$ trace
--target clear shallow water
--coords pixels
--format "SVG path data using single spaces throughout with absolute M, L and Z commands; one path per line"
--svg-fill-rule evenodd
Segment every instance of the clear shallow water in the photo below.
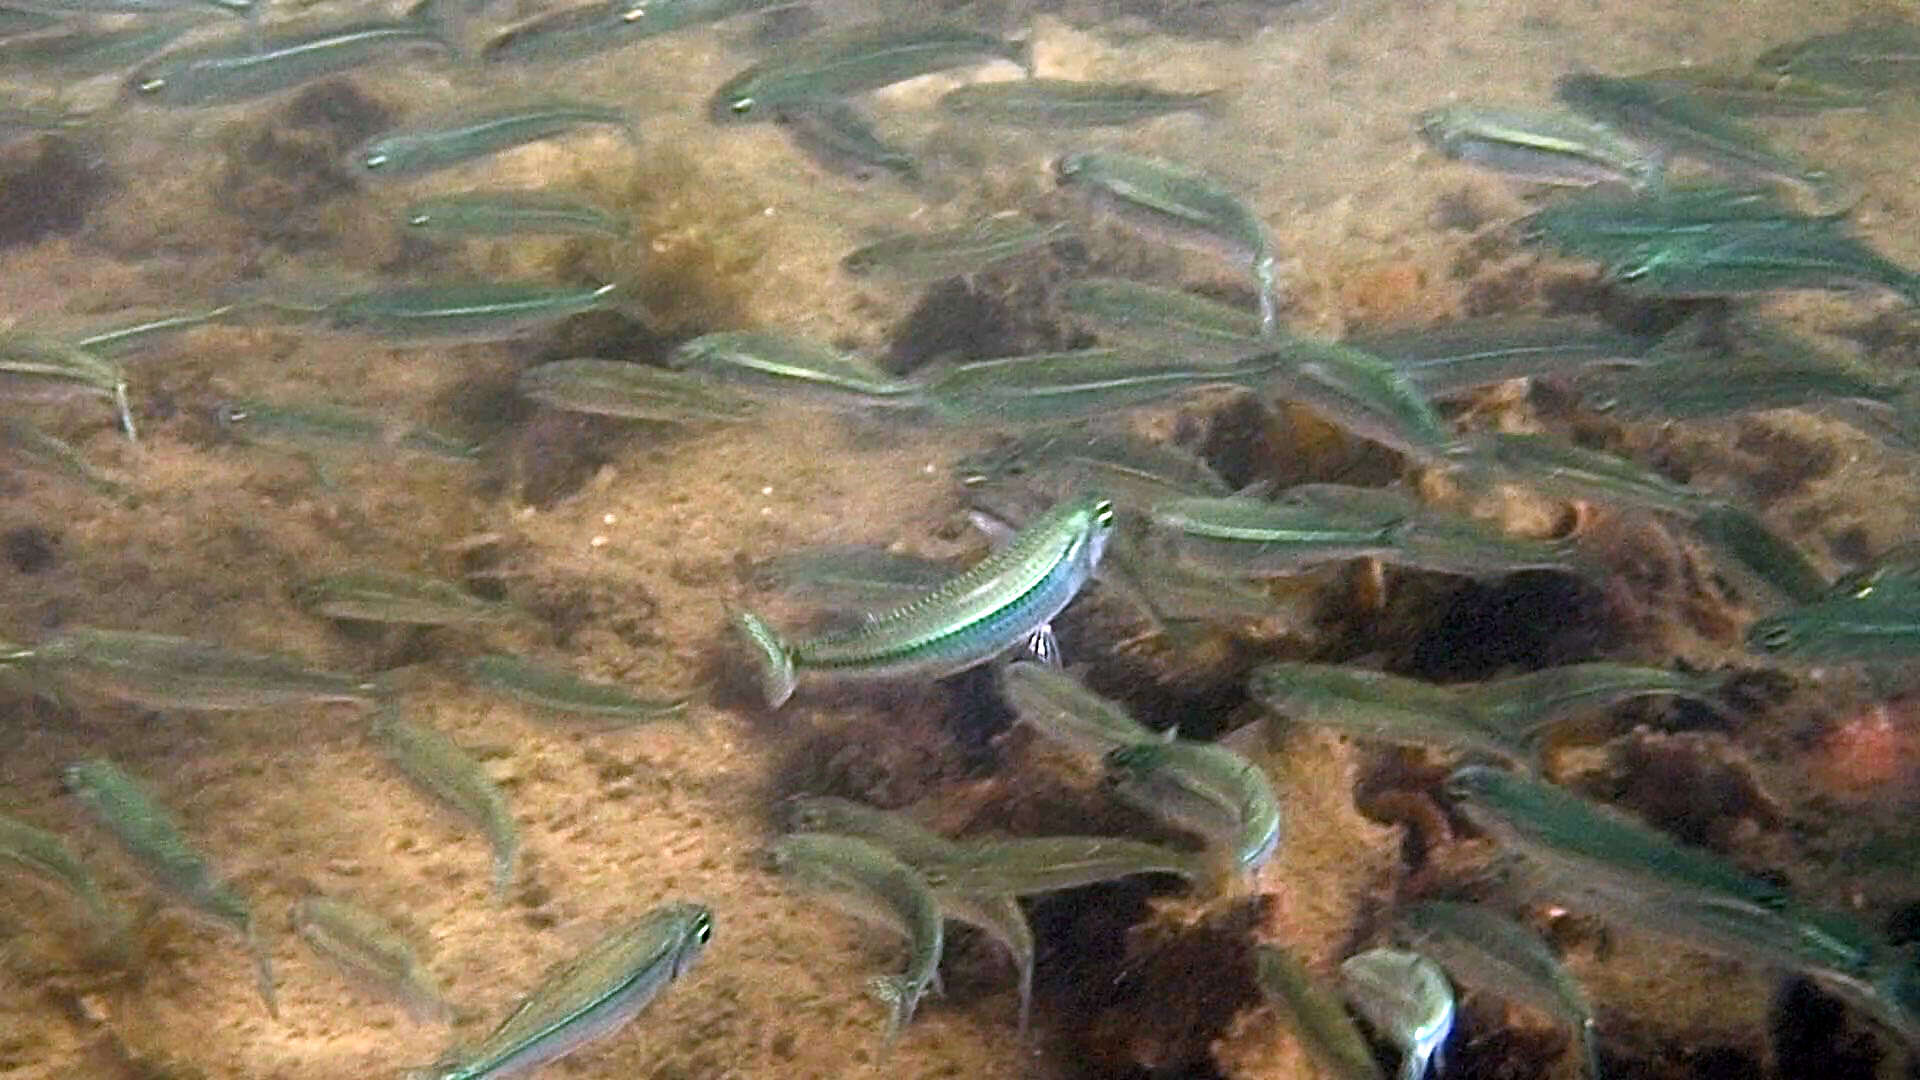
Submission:
M 1042 961 L 1035 1052 L 1012 1039 L 1010 980 L 997 955 L 977 944 L 886 1059 L 861 979 L 896 962 L 891 946 L 785 892 L 752 861 L 777 795 L 827 789 L 920 808 L 950 831 L 1141 825 L 1040 771 L 1021 742 L 988 745 L 970 691 L 815 697 L 770 717 L 745 692 L 720 605 L 747 600 L 738 565 L 803 544 L 873 542 L 966 564 L 986 549 L 965 527 L 947 468 L 985 433 L 848 424 L 779 408 L 748 426 L 629 427 L 542 412 L 513 399 L 512 377 L 531 362 L 593 351 L 644 360 L 697 331 L 762 326 L 915 358 L 1068 345 L 1046 297 L 1057 282 L 1090 268 L 1251 303 L 1240 273 L 1094 223 L 1086 243 L 981 276 L 970 291 L 853 281 L 836 266 L 844 252 L 891 229 L 954 224 L 991 211 L 1080 214 L 1052 192 L 1048 161 L 1086 147 L 1148 152 L 1200 168 L 1241 194 L 1274 235 L 1287 326 L 1317 334 L 1585 304 L 1589 267 L 1542 261 L 1498 236 L 1538 195 L 1433 154 L 1413 134 L 1414 113 L 1458 98 L 1545 104 L 1557 75 L 1741 58 L 1851 17 L 1848 5 L 1627 6 L 1373 3 L 1217 11 L 1225 35 L 1170 34 L 1136 13 L 1007 11 L 995 29 L 1031 32 L 1039 74 L 1235 89 L 1221 117 L 1181 115 L 1122 130 L 1036 134 L 951 122 L 932 103 L 959 80 L 1017 75 L 1001 63 L 888 88 L 869 102 L 880 131 L 920 157 L 921 181 L 851 181 L 810 163 L 772 124 L 718 129 L 704 115 L 711 90 L 764 51 L 762 21 L 697 29 L 533 74 L 438 62 L 390 64 L 257 104 L 184 112 L 114 104 L 58 150 L 40 142 L 6 149 L 8 215 L 60 226 L 0 251 L 0 312 L 22 327 L 75 325 L 127 308 L 191 306 L 294 284 L 317 293 L 394 279 L 558 277 L 630 283 L 647 312 L 647 330 L 592 316 L 514 344 L 405 349 L 291 328 L 208 327 L 127 361 L 143 442 L 130 447 L 95 400 L 33 413 L 140 495 L 131 509 L 16 469 L 4 479 L 4 635 L 29 641 L 68 622 L 196 635 L 363 671 L 425 663 L 408 709 L 473 750 L 510 797 L 528 849 L 519 885 L 504 906 L 489 898 L 484 842 L 385 767 L 352 713 L 323 707 L 213 718 L 8 697 L 0 806 L 63 834 L 130 900 L 138 880 L 58 789 L 64 763 L 107 753 L 147 779 L 254 902 L 281 971 L 281 1022 L 264 1017 L 241 949 L 169 911 L 145 921 L 139 978 L 79 970 L 35 891 L 9 883 L 5 1069 L 23 1076 L 379 1074 L 437 1056 L 449 1036 L 343 984 L 284 931 L 284 910 L 308 890 L 344 893 L 407 917 L 432 944 L 430 966 L 481 1032 L 551 964 L 615 921 L 670 897 L 713 904 L 718 936 L 698 969 L 618 1041 L 578 1059 L 582 1076 L 1127 1075 L 1131 1065 L 1201 1076 L 1207 1038 L 1251 998 L 1198 995 L 1171 970 L 1227 956 L 1189 939 L 1109 995 L 1120 928 L 1063 936 Z M 1901 842 L 1892 820 L 1911 799 L 1901 711 L 1863 757 L 1893 773 L 1865 786 L 1832 741 L 1857 698 L 1794 697 L 1733 747 L 1638 747 L 1644 777 L 1710 776 L 1732 793 L 1692 806 L 1702 840 L 1777 857 L 1819 897 L 1862 895 L 1877 918 L 1912 894 L 1904 873 L 1854 853 Z M 1776 418 L 1606 435 L 1641 458 L 1682 463 L 1696 486 L 1757 493 L 1766 519 L 1831 571 L 1904 541 L 1914 501 L 1908 461 L 1834 424 Z M 1395 835 L 1353 813 L 1353 775 L 1374 775 L 1373 756 L 1317 743 L 1276 764 L 1298 826 L 1242 923 L 1331 961 L 1405 875 Z M 544 92 L 624 104 L 641 138 L 585 134 L 405 184 L 362 187 L 338 163 L 371 132 L 468 102 Z M 332 400 L 461 431 L 490 445 L 478 470 L 381 458 L 341 464 L 320 484 L 298 458 L 222 441 L 210 410 L 231 395 Z M 1570 951 L 1622 1049 L 1662 1076 L 1683 1048 L 1758 1045 L 1766 985 L 1718 995 L 1647 946 L 1603 963 L 1579 942 Z M 526 651 L 647 690 L 721 685 L 695 709 L 704 729 L 609 737 L 559 730 L 463 688 L 449 662 L 485 650 Z M 351 635 L 294 607 L 292 584 L 322 569 L 361 565 L 437 573 L 505 594 L 536 617 L 507 628 Z M 1911 228 L 1914 107 L 1898 99 L 1870 112 L 1764 123 L 1779 142 L 1859 184 L 1859 230 L 1891 258 L 1920 266 Z M 576 185 L 632 218 L 628 240 L 422 243 L 393 224 L 408 199 L 467 186 Z M 1121 652 L 1133 617 L 1098 595 L 1062 631 L 1070 655 L 1159 715 L 1215 714 L 1234 662 L 1213 652 Z M 1697 600 L 1692 564 L 1628 527 L 1620 563 L 1653 604 L 1618 647 L 1640 660 L 1732 663 L 1744 610 Z M 1141 429 L 1205 446 L 1238 477 L 1323 478 L 1284 436 L 1206 404 L 1145 416 Z M 1805 330 L 1866 335 L 1903 362 L 1905 315 L 1869 299 L 1789 296 L 1771 309 Z M 1752 807 L 1773 802 L 1824 813 L 1866 799 L 1835 850 L 1809 850 Z M 1264 1014 L 1250 1012 L 1218 1059 L 1229 1076 L 1288 1075 Z M 1403 656 L 1416 646 L 1389 620 L 1355 633 L 1356 652 Z M 1255 656 L 1301 649 L 1306 630 L 1244 632 Z M 1468 422 L 1533 424 L 1544 414 L 1507 402 Z M 1041 925 L 1087 927 L 1071 903 L 1035 907 Z M 1399 595 L 1448 597 L 1455 585 L 1403 581 Z M 1321 611 L 1350 602 L 1331 589 L 1312 599 Z M 480 15 L 489 28 L 534 10 Z M 1362 457 L 1372 483 L 1392 468 Z

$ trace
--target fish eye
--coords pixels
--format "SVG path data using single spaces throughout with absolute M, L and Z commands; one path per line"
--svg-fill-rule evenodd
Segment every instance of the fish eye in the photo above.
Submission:
M 625 5 L 619 14 L 620 21 L 627 24 L 633 24 L 641 21 L 648 15 L 647 6 L 643 1 Z
M 1096 503 L 1093 509 L 1094 524 L 1101 529 L 1111 527 L 1115 518 L 1115 507 L 1111 500 L 1102 499 Z
M 389 158 L 387 154 L 380 152 L 373 152 L 365 155 L 361 162 L 363 168 L 370 170 L 377 170 L 388 164 Z
M 1767 651 L 1781 651 L 1791 646 L 1795 639 L 1794 630 L 1789 624 L 1775 621 L 1758 626 L 1752 631 L 1751 638 L 1755 645 Z
M 710 941 L 713 933 L 713 927 L 710 915 L 702 913 L 696 920 L 693 932 L 693 937 L 698 944 L 704 945 Z
M 168 81 L 162 76 L 155 75 L 137 79 L 134 84 L 135 90 L 141 94 L 154 94 L 164 89 Z
M 222 404 L 216 411 L 216 422 L 223 426 L 229 426 L 242 423 L 248 419 L 250 414 L 244 407 L 228 404 Z
M 746 116 L 753 110 L 756 104 L 755 100 L 750 96 L 735 99 L 729 104 L 729 108 L 734 116 Z
M 431 215 L 423 212 L 410 215 L 407 219 L 407 225 L 418 227 L 423 227 L 431 223 Z

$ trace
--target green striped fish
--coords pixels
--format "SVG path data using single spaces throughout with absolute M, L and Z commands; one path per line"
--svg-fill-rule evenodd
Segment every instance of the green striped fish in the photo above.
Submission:
M 749 645 L 759 666 L 760 685 L 769 706 L 777 708 L 792 696 L 802 671 L 860 681 L 915 677 L 940 678 L 982 664 L 1030 638 L 1049 634 L 1048 623 L 1072 600 L 1096 569 L 1114 527 L 1114 504 L 1103 498 L 1087 496 L 1064 501 L 1020 531 L 1004 548 L 923 597 L 851 630 L 790 643 L 752 612 L 737 612 L 732 619 L 736 630 Z
M 218 875 L 210 861 L 191 842 L 171 813 L 148 793 L 141 784 L 110 760 L 92 759 L 72 764 L 65 772 L 66 785 L 84 803 L 153 884 L 196 913 L 242 935 L 255 964 L 259 989 L 270 1016 L 278 1018 L 277 1005 L 270 954 L 258 937 L 247 898 Z
M 611 1036 L 625 1026 L 670 983 L 691 969 L 712 937 L 713 924 L 709 909 L 697 903 L 669 902 L 632 921 L 553 973 L 543 985 L 524 998 L 495 1030 L 470 1051 L 450 1053 L 433 1066 L 409 1073 L 410 1080 L 497 1080 L 523 1074 L 571 1054 L 587 1044 Z

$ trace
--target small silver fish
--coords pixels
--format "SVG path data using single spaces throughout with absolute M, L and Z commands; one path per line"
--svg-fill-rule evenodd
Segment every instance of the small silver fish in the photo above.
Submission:
M 1259 296 L 1261 332 L 1270 334 L 1276 323 L 1277 264 L 1264 223 L 1243 201 L 1210 177 L 1165 161 L 1114 152 L 1087 152 L 1066 155 L 1058 160 L 1054 170 L 1061 185 L 1084 191 L 1098 203 L 1170 241 L 1218 253 L 1248 263 Z
M 890 852 L 858 837 L 803 832 L 789 834 L 775 841 L 766 853 L 771 869 L 854 916 L 899 932 L 909 940 L 908 969 L 899 976 L 877 977 L 869 982 L 869 990 L 889 1007 L 888 1041 L 894 1039 L 911 1019 L 922 996 L 936 983 L 944 946 L 943 919 L 938 902 L 925 878 Z
M 418 956 L 404 935 L 378 913 L 342 900 L 316 895 L 297 901 L 290 915 L 295 934 L 349 978 L 400 1002 L 415 1022 L 451 1023 L 454 1010 L 422 967 Z
M 387 179 L 412 177 L 466 163 L 534 142 L 558 137 L 590 125 L 612 126 L 632 137 L 631 123 L 622 109 L 595 103 L 555 99 L 532 103 L 457 112 L 428 119 L 372 137 L 349 156 L 351 166 L 363 179 Z
M 410 1080 L 501 1080 L 526 1073 L 567 1056 L 590 1043 L 610 1037 L 629 1024 L 660 992 L 692 968 L 713 936 L 713 919 L 707 907 L 698 903 L 669 902 L 632 921 L 551 974 L 542 985 L 520 1001 L 496 1029 L 472 1049 L 456 1047 L 431 1068 L 409 1072 Z
M 153 885 L 199 915 L 240 934 L 254 962 L 258 987 L 270 1016 L 277 1018 L 277 1002 L 270 953 L 258 936 L 247 897 L 216 873 L 212 863 L 194 846 L 171 813 L 147 792 L 143 785 L 110 760 L 93 758 L 70 765 L 65 772 L 66 784 L 104 826 Z
M 1442 1049 L 1455 1024 L 1455 996 L 1443 970 L 1431 960 L 1415 952 L 1380 948 L 1360 953 L 1341 963 L 1340 974 L 1348 999 L 1378 1032 L 1396 1044 L 1404 1054 L 1398 1080 L 1422 1080 L 1431 1066 L 1436 1072 L 1442 1068 Z
M 504 897 L 512 884 L 519 852 L 519 828 L 501 790 L 473 757 L 440 731 L 405 720 L 397 706 L 390 706 L 377 715 L 370 733 L 390 761 L 422 790 L 486 831 L 493 852 L 493 886 L 496 897 Z

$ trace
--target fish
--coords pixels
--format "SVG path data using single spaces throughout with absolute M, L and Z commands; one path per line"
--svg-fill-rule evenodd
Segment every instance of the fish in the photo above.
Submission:
M 1292 337 L 1268 344 L 1272 352 L 1240 362 L 1236 367 L 1264 369 L 1268 377 L 1257 391 L 1305 405 L 1348 432 L 1395 450 L 1425 465 L 1447 465 L 1462 457 L 1466 449 L 1435 409 L 1427 394 L 1389 361 L 1340 343 Z
M 840 545 L 799 549 L 777 554 L 757 563 L 751 572 L 754 586 L 810 598 L 833 610 L 900 606 L 939 587 L 955 573 L 950 565 L 916 556 L 898 554 L 878 545 Z
M 855 837 L 878 846 L 919 871 L 936 864 L 961 849 L 961 845 L 915 823 L 903 815 L 838 798 L 822 796 L 802 796 L 787 800 L 782 809 L 785 828 L 797 832 L 830 833 Z M 964 882 L 947 883 L 928 880 L 945 919 L 962 922 L 982 930 L 1005 948 L 1016 969 L 1019 1029 L 1023 1034 L 1029 1025 L 1035 942 L 1026 915 L 1011 892 L 1003 890 L 969 890 Z
M 100 889 L 91 871 L 73 855 L 64 842 L 54 834 L 12 817 L 0 813 L 0 866 L 6 866 L 53 886 L 77 902 L 83 910 L 85 920 L 103 948 L 110 954 L 123 953 L 127 947 L 128 917 Z
M 858 681 L 911 677 L 940 678 L 979 665 L 1048 630 L 1049 621 L 1068 605 L 1097 568 L 1113 529 L 1115 510 L 1110 501 L 1090 495 L 1064 501 L 1017 533 L 1004 547 L 924 596 L 850 630 L 790 643 L 751 611 L 735 612 L 732 624 L 756 661 L 763 696 L 770 708 L 777 708 L 791 697 L 803 672 Z
M 1600 1080 L 1595 1014 L 1589 998 L 1544 941 L 1533 930 L 1485 906 L 1447 901 L 1430 901 L 1412 905 L 1395 916 L 1395 933 L 1416 949 L 1438 962 L 1454 979 L 1472 988 L 1485 990 L 1546 1013 L 1573 1027 L 1586 1078 Z
M 1046 738 L 1098 759 L 1119 748 L 1156 741 L 1163 736 L 1139 723 L 1123 706 L 1086 688 L 1076 677 L 1049 665 L 1020 659 L 1006 665 L 998 671 L 998 687 L 1018 718 Z
M 112 401 L 118 412 L 120 425 L 130 441 L 138 441 L 125 371 L 116 361 L 54 338 L 23 332 L 0 333 L 0 396 L 29 401 L 59 400 L 76 395 L 102 396 Z
M 1608 278 L 1635 292 L 1670 297 L 1736 296 L 1792 289 L 1851 290 L 1865 288 L 1883 288 L 1909 304 L 1920 303 L 1920 275 L 1876 252 L 1855 237 L 1817 218 L 1791 230 L 1772 224 L 1723 223 L 1705 231 L 1661 237 L 1628 251 L 1605 268 Z
M 478 52 L 482 62 L 501 64 L 561 63 L 590 57 L 668 32 L 718 22 L 737 15 L 792 7 L 796 0 L 617 0 L 562 8 L 509 27 L 486 42 Z
M 622 925 L 575 958 L 554 968 L 537 988 L 520 1000 L 498 1027 L 473 1048 L 453 1048 L 433 1067 L 408 1072 L 409 1080 L 499 1080 L 528 1073 L 619 1032 L 672 983 L 691 972 L 714 935 L 711 910 L 699 903 L 671 900 Z
M 671 369 L 697 372 L 711 381 L 730 385 L 743 395 L 768 403 L 804 402 L 833 407 L 909 408 L 919 406 L 921 386 L 913 381 L 888 376 L 864 358 L 797 336 L 761 331 L 736 331 L 707 334 L 677 346 L 667 359 Z
M 1444 399 L 1516 378 L 1554 377 L 1594 367 L 1631 366 L 1641 363 L 1657 340 L 1647 335 L 1624 333 L 1584 318 L 1517 318 L 1491 317 L 1407 330 L 1367 331 L 1347 336 L 1342 343 L 1389 362 L 1430 398 Z
M 1236 385 L 1249 388 L 1263 384 L 1279 361 L 1262 360 L 1233 366 L 1098 348 L 997 358 L 954 365 L 936 373 L 925 384 L 925 398 L 935 418 L 972 427 L 986 422 L 998 426 L 1060 422 L 1110 414 L 1118 410 L 1149 404 L 1203 387 Z
M 1818 35 L 1765 50 L 1755 61 L 1755 69 L 1842 88 L 1868 92 L 1901 89 L 1920 84 L 1920 27 L 1906 20 L 1885 18 L 1868 20 L 1850 29 Z
M 1445 788 L 1474 824 L 1517 851 L 1542 874 L 1544 886 L 1608 917 L 1625 920 L 1644 930 L 1758 965 L 1801 973 L 1883 1023 L 1911 1044 L 1920 1038 L 1920 1018 L 1909 995 L 1911 962 L 1844 914 L 1806 907 L 1779 885 L 1748 874 L 1710 852 L 1677 843 L 1661 833 L 1623 819 L 1553 785 L 1471 765 L 1450 775 Z
M 453 583 L 436 578 L 376 570 L 359 570 L 312 578 L 297 588 L 294 601 L 304 610 L 321 617 L 365 622 L 431 626 L 446 625 L 485 625 L 507 623 L 523 618 L 523 613 L 508 603 L 476 597 Z
M 746 420 L 759 406 L 731 388 L 716 386 L 708 379 L 643 364 L 582 357 L 541 364 L 523 371 L 515 384 L 520 394 L 549 407 L 566 411 L 628 419 L 678 423 Z
M 1593 662 L 1551 667 L 1508 678 L 1474 684 L 1461 689 L 1465 701 L 1485 727 L 1502 733 L 1519 745 L 1539 746 L 1548 729 L 1574 712 L 1610 708 L 1624 701 L 1647 696 L 1673 696 L 1714 706 L 1727 679 L 1726 673 L 1676 671 L 1664 668 L 1603 662 Z
M 1723 568 L 1734 572 L 1739 580 L 1763 594 L 1777 594 L 1796 604 L 1813 603 L 1825 595 L 1831 583 L 1798 547 L 1777 534 L 1750 510 L 1729 504 L 1714 505 L 1691 521 L 1692 530 L 1710 547 Z
M 142 20 L 115 29 L 100 29 L 69 22 L 63 32 L 34 34 L 0 41 L 0 69 L 68 84 L 104 75 L 121 74 L 163 51 L 199 23 L 193 16 L 160 21 Z
M 1310 972 L 1290 951 L 1268 943 L 1253 946 L 1255 982 L 1265 999 L 1288 1021 L 1314 1064 L 1333 1080 L 1385 1080 L 1364 1036 L 1338 996 Z
M 794 832 L 779 838 L 767 849 L 767 863 L 777 874 L 858 918 L 898 932 L 909 941 L 907 969 L 899 976 L 877 977 L 869 982 L 870 991 L 890 1008 L 887 1039 L 891 1042 L 911 1019 L 922 996 L 936 983 L 944 946 L 943 919 L 939 903 L 925 878 L 890 852 L 861 838 L 824 833 Z
M 277 998 L 270 953 L 259 938 L 247 897 L 218 875 L 211 862 L 192 843 L 171 813 L 148 793 L 142 784 L 108 759 L 87 759 L 68 766 L 64 774 L 66 784 L 156 888 L 202 917 L 241 935 L 254 963 L 258 987 L 270 1017 L 278 1018 Z
M 590 719 L 610 730 L 624 730 L 666 720 L 685 719 L 689 702 L 684 698 L 642 698 L 615 684 L 582 679 L 565 670 L 507 654 L 489 654 L 468 658 L 461 667 L 470 682 L 541 710 Z
M 1187 293 L 1117 278 L 1087 278 L 1071 281 L 1062 291 L 1060 301 L 1066 311 L 1091 320 L 1129 346 L 1151 349 L 1184 349 L 1201 356 L 1229 361 L 1266 352 L 1271 344 L 1262 337 L 1259 315 Z
M 150 347 L 158 340 L 182 331 L 216 323 L 238 310 L 237 304 L 222 304 L 213 307 L 188 310 L 166 309 L 155 311 L 118 311 L 103 324 L 96 323 L 85 330 L 72 335 L 69 340 L 74 347 L 100 357 L 113 358 Z
M 916 180 L 919 175 L 919 165 L 912 154 L 886 141 L 863 111 L 843 99 L 799 104 L 779 110 L 776 121 L 792 142 L 816 162 L 831 171 L 862 181 L 872 179 L 880 169 L 890 172 L 904 180 Z
M 1073 226 L 1063 222 L 1036 222 L 1017 215 L 1002 214 L 932 233 L 900 233 L 863 246 L 841 258 L 841 268 L 855 277 L 888 276 L 911 281 L 935 281 L 977 273 L 1001 261 L 1043 248 L 1074 236 Z
M 1106 787 L 1130 805 L 1203 836 L 1214 849 L 1227 855 L 1235 871 L 1252 875 L 1273 856 L 1281 840 L 1282 824 L 1278 798 L 1265 770 L 1236 753 L 1216 744 L 1174 739 L 1140 743 L 1109 751 L 1103 759 Z
M 1737 176 L 1789 181 L 1804 187 L 1820 201 L 1830 205 L 1839 200 L 1838 184 L 1831 174 L 1798 161 L 1772 148 L 1762 135 L 1672 85 L 1656 87 L 1634 79 L 1585 73 L 1561 76 L 1555 83 L 1555 97 L 1571 108 L 1632 138 L 1679 156 L 1691 157 L 1714 169 Z
M 708 115 L 716 124 L 775 119 L 782 110 L 840 99 L 941 70 L 1002 58 L 1030 68 L 1030 55 L 1026 43 L 1010 42 L 958 25 L 941 22 L 882 20 L 823 30 L 776 48 L 770 55 L 727 80 L 709 99 Z
M 1378 947 L 1349 957 L 1340 966 L 1341 982 L 1347 999 L 1377 1032 L 1395 1044 L 1403 1056 L 1398 1080 L 1423 1080 L 1430 1068 L 1437 1073 L 1442 1067 L 1442 1050 L 1455 1022 L 1456 1008 L 1453 990 L 1439 964 L 1419 953 Z
M 1720 501 L 1713 496 L 1669 479 L 1626 458 L 1535 434 L 1489 433 L 1471 440 L 1480 452 L 1478 458 L 1512 481 L 1552 497 L 1571 500 L 1607 502 L 1676 514 L 1687 519 L 1695 518 Z
M 488 157 L 523 145 L 566 135 L 588 126 L 610 126 L 633 138 L 633 127 L 624 110 L 599 103 L 557 99 L 522 104 L 477 108 L 446 114 L 374 136 L 352 151 L 347 162 L 355 175 L 362 179 L 394 179 L 414 177 Z
M 0 417 L 0 452 L 4 452 L 10 463 L 36 469 L 57 477 L 79 482 L 98 494 L 130 506 L 136 498 L 126 486 L 93 466 L 73 446 L 19 417 Z
M 319 955 L 334 964 L 349 980 L 374 989 L 380 995 L 398 1001 L 416 1023 L 451 1023 L 455 1011 L 424 967 L 405 935 L 380 914 L 351 902 L 315 894 L 295 902 L 290 917 L 296 935 Z
M 1168 90 L 1140 82 L 1103 82 L 1034 77 L 1016 80 L 978 82 L 959 87 L 943 95 L 936 107 L 956 117 L 1021 127 L 1045 129 L 1080 129 L 1126 125 L 1184 111 L 1217 116 L 1227 99 L 1227 91 L 1216 90 L 1185 92 Z
M 1789 908 L 1792 898 L 1779 886 L 1745 873 L 1715 854 L 1680 843 L 1659 832 L 1600 807 L 1559 786 L 1490 767 L 1471 765 L 1456 770 L 1448 778 L 1444 790 L 1471 822 L 1502 845 L 1513 848 L 1548 871 L 1559 884 L 1578 882 L 1583 895 L 1655 905 L 1667 899 L 1712 896 L 1779 911 Z
M 36 677 L 145 708 L 232 711 L 274 708 L 296 704 L 341 703 L 368 706 L 386 700 L 387 689 L 362 676 L 313 668 L 299 658 L 283 654 L 240 651 L 206 641 L 169 635 L 86 627 L 71 627 L 36 644 L 0 652 L 0 667 L 22 667 Z
M 623 217 L 575 196 L 548 190 L 483 189 L 419 199 L 407 205 L 400 216 L 410 230 L 436 234 L 508 236 L 540 234 L 582 236 L 616 240 L 630 235 L 630 223 Z
M 261 34 L 248 32 L 197 43 L 164 53 L 137 68 L 127 79 L 128 94 L 137 101 L 169 108 L 193 108 L 234 104 L 268 96 L 394 58 L 421 53 L 451 55 L 455 48 L 435 28 L 419 22 L 377 20 L 292 28 Z
M 1378 557 L 1387 563 L 1478 578 L 1502 575 L 1522 570 L 1552 570 L 1601 578 L 1604 571 L 1581 553 L 1574 541 L 1508 536 L 1492 525 L 1468 516 L 1422 505 L 1404 493 L 1389 489 L 1364 488 L 1334 484 L 1296 485 L 1282 494 L 1282 499 L 1309 505 L 1327 513 L 1373 516 L 1384 521 L 1399 513 L 1403 520 L 1392 548 Z
M 1900 592 L 1891 595 L 1845 596 L 1817 598 L 1750 623 L 1744 636 L 1748 649 L 1758 654 L 1807 662 L 1901 661 L 1920 654 L 1920 598 Z
M 1423 112 L 1416 120 L 1421 133 L 1430 144 L 1447 156 L 1533 182 L 1564 186 L 1621 185 L 1635 190 L 1656 187 L 1663 182 L 1663 161 L 1606 125 L 1569 112 L 1494 105 L 1456 104 Z
M 1432 747 L 1443 751 L 1492 755 L 1503 760 L 1526 763 L 1531 757 L 1526 747 L 1490 725 L 1459 689 L 1345 665 L 1270 661 L 1255 668 L 1248 677 L 1248 695 L 1277 718 L 1293 723 L 1330 729 L 1347 735 L 1397 744 Z
M 1710 231 L 1734 223 L 1747 230 L 1767 228 L 1788 231 L 1816 226 L 1832 229 L 1840 227 L 1837 215 L 1810 217 L 1787 207 L 1772 189 L 1752 186 L 1695 185 L 1671 187 L 1629 198 L 1604 190 L 1560 200 L 1520 221 L 1519 233 L 1527 242 L 1549 244 L 1565 254 L 1612 264 L 1626 259 L 1647 246 L 1675 237 Z
M 612 308 L 620 303 L 615 284 L 573 286 L 527 281 L 498 281 L 394 286 L 342 297 L 327 304 L 319 313 L 323 325 L 337 332 L 370 335 L 392 345 L 424 346 L 505 341 L 578 314 Z
M 1123 837 L 1057 835 L 996 840 L 957 841 L 946 855 L 911 861 L 935 888 L 996 895 L 1030 896 L 1077 888 L 1136 875 L 1167 874 L 1195 883 L 1206 882 L 1214 869 L 1207 857 Z
M 1181 564 L 1204 573 L 1240 578 L 1293 575 L 1325 562 L 1368 557 L 1384 557 L 1396 551 L 1415 516 L 1412 508 L 1390 508 L 1383 514 L 1359 508 L 1350 511 L 1292 501 L 1233 495 L 1222 497 L 1180 497 L 1157 502 L 1151 511 L 1152 533 L 1162 551 Z
M 1232 491 L 1227 483 L 1202 457 L 1188 450 L 1118 431 L 1038 429 L 990 450 L 964 457 L 955 465 L 955 475 L 963 488 L 974 489 L 1004 482 L 1019 484 L 1053 498 L 1063 498 L 1080 489 L 1100 490 L 1124 510 L 1143 513 L 1162 500 L 1190 496 L 1226 496 Z
M 513 883 L 520 846 L 519 829 L 503 793 L 475 759 L 452 740 L 435 729 L 406 720 L 398 706 L 382 709 L 371 727 L 372 738 L 391 762 L 423 791 L 485 830 L 492 850 L 494 894 L 503 900 Z
M 1277 262 L 1263 221 L 1238 197 L 1211 178 L 1183 166 L 1160 160 L 1116 152 L 1072 152 L 1056 161 L 1054 173 L 1060 184 L 1090 197 L 1094 203 L 1172 241 L 1246 263 L 1252 275 L 1260 308 L 1261 333 L 1272 333 L 1277 319 Z
M 1690 95 L 1702 104 L 1733 117 L 1764 116 L 1804 116 L 1836 111 L 1867 109 L 1876 103 L 1872 95 L 1790 74 L 1732 67 L 1683 65 L 1641 73 L 1631 77 L 1657 91 L 1668 90 Z
M 131 15 L 150 16 L 184 11 L 213 12 L 257 20 L 262 5 L 259 0 L 10 0 L 10 6 L 19 10 L 63 18 L 76 16 Z
M 46 136 L 54 136 L 79 129 L 87 122 L 88 114 L 55 107 L 6 103 L 0 105 L 0 148 L 9 147 Z
M 458 464 L 471 464 L 480 459 L 480 448 L 475 444 L 424 428 L 373 414 L 322 403 L 286 404 L 254 400 L 231 400 L 217 406 L 215 417 L 222 431 L 245 443 L 275 445 L 302 454 L 358 453 L 399 456 L 415 455 Z

